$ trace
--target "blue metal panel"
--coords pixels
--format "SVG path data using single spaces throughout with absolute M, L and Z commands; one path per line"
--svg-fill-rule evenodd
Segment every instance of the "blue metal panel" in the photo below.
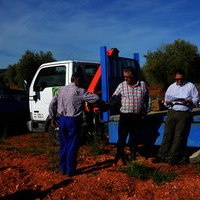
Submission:
M 100 55 L 101 71 L 101 80 L 102 98 L 104 101 L 108 101 L 109 99 L 109 89 L 108 74 L 108 70 L 107 55 L 107 51 L 105 45 L 104 47 L 100 47 Z M 103 121 L 108 121 L 109 119 L 109 112 L 104 112 L 103 115 Z
M 155 142 L 155 145 L 161 145 L 162 143 L 163 136 L 165 124 L 163 123 L 162 123 L 159 128 L 158 131 L 158 136 Z
M 140 134 L 137 141 L 138 144 L 144 144 L 161 145 L 163 137 L 165 125 L 161 116 L 161 118 L 160 122 L 158 118 L 154 118 L 154 121 L 153 118 L 153 117 L 145 121 Z M 189 147 L 200 147 L 200 124 L 196 123 L 192 123 L 191 126 L 190 134 L 189 135 L 187 145 Z M 118 137 L 118 122 L 112 122 L 108 123 L 109 138 L 109 142 L 112 143 L 117 143 Z M 165 120 L 167 118 L 165 117 L 164 117 Z M 128 137 L 127 140 L 128 142 Z
M 139 64 L 139 54 L 138 53 L 134 53 L 134 58 Z
M 108 126 L 109 139 L 109 143 L 117 143 L 118 137 L 118 123 L 109 123 Z
M 200 147 L 200 124 L 192 124 L 189 137 L 188 139 L 188 143 L 187 145 L 191 147 Z
M 139 58 L 139 54 L 138 53 L 134 53 L 135 66 L 137 77 L 137 79 L 140 79 L 140 71 Z
M 200 122 L 200 118 L 198 117 L 196 117 L 192 119 L 194 120 L 192 121 L 196 122 Z

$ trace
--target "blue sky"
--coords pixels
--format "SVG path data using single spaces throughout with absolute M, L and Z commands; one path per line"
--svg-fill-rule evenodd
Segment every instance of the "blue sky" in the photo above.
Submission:
M 0 0 L 0 68 L 7 68 L 8 64 L 16 64 L 27 49 L 37 53 L 41 51 L 46 52 L 51 50 L 56 60 L 78 59 L 79 60 L 100 61 L 99 50 L 100 46 L 105 46 L 109 49 L 114 47 L 120 49 L 120 56 L 127 57 L 133 57 L 133 53 L 140 53 L 141 66 L 145 61 L 144 55 L 149 51 L 155 51 L 160 45 L 170 43 L 177 39 L 183 39 L 190 42 L 200 48 L 200 0 L 109 0 L 16 0 Z

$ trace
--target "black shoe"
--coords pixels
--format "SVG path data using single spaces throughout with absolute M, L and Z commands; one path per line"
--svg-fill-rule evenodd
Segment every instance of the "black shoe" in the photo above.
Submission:
M 66 173 L 65 175 L 68 177 L 72 177 L 76 174 L 74 173 Z
M 172 159 L 167 162 L 171 165 L 178 165 L 178 160 Z
M 119 155 L 115 156 L 115 158 L 113 160 L 114 163 L 116 163 L 123 157 L 121 156 L 117 156 Z
M 134 154 L 130 154 L 127 159 L 128 161 L 129 162 L 137 160 L 136 159 L 136 155 Z
M 189 158 L 184 157 L 182 160 L 178 161 L 177 165 L 178 164 L 180 165 L 185 164 L 189 164 L 190 163 Z
M 171 165 L 176 165 L 189 164 L 189 159 L 185 157 L 180 160 L 178 159 L 172 159 L 168 161 L 170 162 L 167 162 Z
M 165 161 L 161 158 L 161 157 L 157 157 L 151 162 L 156 163 L 160 163 Z
M 123 157 L 117 157 L 119 156 L 115 157 L 114 161 L 113 159 L 113 164 L 116 165 L 127 165 L 127 160 Z

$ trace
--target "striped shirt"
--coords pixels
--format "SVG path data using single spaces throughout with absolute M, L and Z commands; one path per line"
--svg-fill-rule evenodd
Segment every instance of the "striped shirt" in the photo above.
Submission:
M 121 105 L 120 112 L 123 113 L 146 114 L 148 107 L 149 96 L 148 95 L 148 90 L 144 81 L 138 81 L 136 85 L 133 87 L 129 85 L 128 85 L 126 81 L 120 83 L 113 94 L 113 96 L 121 96 Z
M 100 98 L 95 94 L 93 94 L 85 91 L 85 89 L 75 86 L 75 84 L 74 83 L 70 83 L 70 84 L 60 89 L 58 93 L 55 95 L 50 104 L 49 109 L 50 118 L 55 118 L 57 113 L 60 115 L 65 116 L 72 117 L 76 117 L 81 115 L 83 111 L 84 107 L 84 102 L 95 103 Z

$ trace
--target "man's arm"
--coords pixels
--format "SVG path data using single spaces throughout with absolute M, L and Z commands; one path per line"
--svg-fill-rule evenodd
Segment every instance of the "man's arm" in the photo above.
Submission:
M 51 119 L 51 126 L 55 128 L 59 127 L 58 126 L 58 121 L 56 120 L 57 110 L 57 96 L 58 98 L 57 93 L 53 98 L 49 106 L 49 115 Z
M 168 108 L 172 107 L 173 105 L 171 97 L 170 99 L 171 95 L 171 89 L 172 91 L 171 86 L 169 86 L 165 94 L 165 96 L 164 105 Z
M 144 83 L 145 91 L 145 95 L 144 99 L 145 97 L 144 101 L 145 99 L 146 113 L 147 113 L 151 111 L 151 99 L 149 95 L 149 91 L 147 86 L 145 82 Z
M 110 105 L 113 106 L 117 104 L 121 103 L 121 90 L 122 86 L 123 85 L 119 84 L 111 97 L 109 101 Z
M 85 94 L 83 96 L 83 100 L 89 103 L 95 103 L 99 100 L 99 96 L 95 94 L 87 92 L 85 92 Z
M 197 104 L 199 100 L 199 96 L 198 91 L 195 85 L 192 84 L 191 94 L 192 98 L 192 99 L 188 101 L 191 102 L 193 104 Z

